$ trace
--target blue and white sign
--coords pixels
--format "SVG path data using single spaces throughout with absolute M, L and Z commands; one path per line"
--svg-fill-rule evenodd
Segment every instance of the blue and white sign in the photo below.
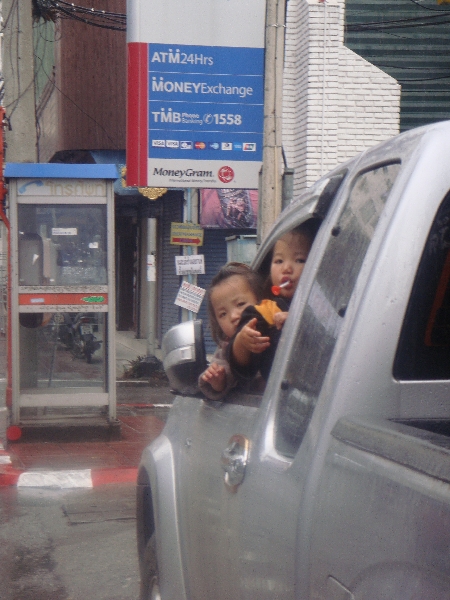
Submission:
M 149 157 L 199 160 L 240 161 L 262 161 L 263 101 L 263 70 L 264 56 L 263 49 L 249 48 L 231 48 L 184 46 L 173 47 L 168 45 L 149 44 Z
M 264 86 L 264 25 L 265 1 L 212 0 L 188 0 L 182 3 L 172 0 L 163 4 L 154 0 L 134 0 L 129 11 L 129 82 L 127 164 L 127 185 L 163 187 L 258 188 L 258 176 L 262 161 Z M 147 100 L 148 112 L 142 111 L 142 96 Z M 130 88 L 130 81 L 135 81 L 139 89 Z M 147 150 L 144 168 L 143 146 Z M 150 19 L 146 27 L 145 14 Z

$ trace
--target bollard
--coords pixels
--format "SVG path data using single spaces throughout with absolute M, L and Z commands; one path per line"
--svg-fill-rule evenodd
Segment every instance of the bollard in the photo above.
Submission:
M 6 431 L 8 426 L 9 419 L 8 408 L 6 407 L 0 407 L 0 442 L 4 447 L 6 444 L 7 439 L 6 435 Z

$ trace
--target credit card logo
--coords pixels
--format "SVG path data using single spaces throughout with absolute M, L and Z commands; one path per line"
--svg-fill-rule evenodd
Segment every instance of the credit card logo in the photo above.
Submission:
M 180 149 L 185 150 L 189 150 L 193 149 L 193 142 L 191 141 L 181 141 L 180 144 Z
M 233 144 L 234 150 L 239 150 L 240 152 L 243 148 L 243 144 L 241 143 L 235 143 Z
M 208 145 L 208 149 L 214 150 L 218 150 L 220 148 L 220 144 L 217 142 L 209 142 Z
M 194 148 L 196 149 L 203 150 L 206 148 L 206 143 L 204 142 L 196 141 L 194 144 Z
M 256 150 L 256 143 L 244 143 L 243 146 L 243 151 L 250 151 L 255 152 Z
M 222 142 L 221 144 L 221 148 L 222 150 L 226 150 L 228 151 L 233 149 L 233 144 L 230 142 Z
M 165 140 L 152 140 L 152 146 L 155 147 L 165 147 Z
M 166 147 L 169 148 L 179 148 L 179 141 L 175 140 L 166 140 Z

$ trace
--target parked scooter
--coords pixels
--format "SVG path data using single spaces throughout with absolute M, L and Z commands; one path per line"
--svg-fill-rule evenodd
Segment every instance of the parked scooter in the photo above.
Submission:
M 86 358 L 87 363 L 92 363 L 92 356 L 101 346 L 101 342 L 95 337 L 94 332 L 98 328 L 96 316 L 95 314 L 83 313 L 77 313 L 72 325 L 73 335 L 73 345 L 71 350 L 75 358 Z
M 88 364 L 92 362 L 92 356 L 101 346 L 101 341 L 96 338 L 94 334 L 98 329 L 97 315 L 94 313 L 58 313 L 53 316 L 53 320 L 57 326 L 57 332 L 58 340 L 70 350 L 75 358 L 85 358 Z

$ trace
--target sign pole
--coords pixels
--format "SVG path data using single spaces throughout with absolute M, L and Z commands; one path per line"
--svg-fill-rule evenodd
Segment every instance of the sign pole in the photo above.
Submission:
M 266 11 L 265 62 L 264 117 L 264 136 L 261 190 L 257 236 L 257 244 L 261 243 L 281 211 L 282 207 L 282 97 L 285 26 L 285 10 L 286 0 L 267 0 Z
M 184 196 L 185 196 L 184 211 L 185 212 L 184 221 L 188 221 L 196 224 L 198 220 L 198 206 L 196 190 L 190 188 L 186 188 Z M 182 321 L 191 320 L 195 320 L 195 315 L 194 313 L 183 308 L 182 311 Z M 197 275 L 188 274 L 184 276 L 182 280 L 197 286 Z M 183 246 L 183 255 L 190 255 L 197 254 L 197 247 Z
M 147 218 L 147 271 L 148 293 L 148 323 L 147 356 L 155 356 L 156 346 L 156 265 L 156 230 L 157 232 L 156 218 Z

